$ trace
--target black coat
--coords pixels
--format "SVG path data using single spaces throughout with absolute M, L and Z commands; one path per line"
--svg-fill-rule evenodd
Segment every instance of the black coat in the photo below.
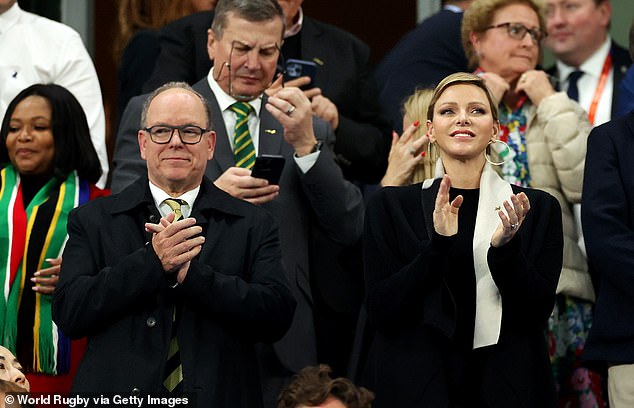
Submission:
M 590 271 L 598 282 L 598 291 L 593 321 L 585 346 L 584 359 L 609 363 L 633 364 L 634 360 L 634 321 L 631 317 L 634 313 L 634 112 L 623 117 L 606 123 L 593 129 L 589 136 L 586 160 L 581 211 L 583 229 Z
M 455 326 L 455 307 L 445 275 L 450 272 L 444 266 L 453 253 L 433 238 L 433 224 L 432 215 L 439 184 L 438 180 L 429 188 L 421 191 L 421 184 L 395 188 L 384 188 L 374 196 L 368 204 L 366 216 L 364 259 L 366 274 L 368 316 L 377 330 L 369 361 L 372 368 L 369 385 L 376 393 L 375 407 L 432 407 L 439 408 L 451 406 L 447 378 L 444 373 Z M 560 206 L 553 197 L 541 191 L 512 186 L 514 194 L 524 191 L 530 200 L 531 208 L 518 233 L 507 245 L 488 250 L 488 264 L 502 299 L 501 333 L 498 344 L 491 347 L 490 356 L 482 366 L 482 393 L 488 407 L 553 407 L 556 400 L 544 334 L 545 324 L 553 308 L 557 283 L 562 264 L 563 238 Z
M 144 222 L 158 222 L 159 216 L 149 189 L 147 178 L 142 178 L 119 194 L 93 201 L 73 211 L 68 222 L 69 239 L 63 255 L 64 260 L 53 302 L 53 318 L 62 331 L 73 338 L 88 336 L 87 350 L 76 374 L 72 389 L 76 392 L 114 392 L 140 394 L 162 392 L 166 360 L 172 327 L 172 317 L 175 305 L 180 305 L 178 336 L 184 376 L 184 391 L 194 396 L 198 407 L 260 407 L 262 403 L 255 348 L 255 342 L 273 342 L 282 337 L 290 325 L 295 306 L 281 262 L 281 252 L 276 223 L 268 212 L 231 196 L 216 188 L 208 179 L 204 180 L 191 214 L 202 228 L 206 239 L 201 253 L 191 264 L 185 280 L 174 288 L 174 278 L 166 275 L 144 229 Z

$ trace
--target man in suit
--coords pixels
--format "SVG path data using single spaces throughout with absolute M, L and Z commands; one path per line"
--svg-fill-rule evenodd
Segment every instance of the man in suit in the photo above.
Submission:
M 206 100 L 185 83 L 170 83 L 151 94 L 144 106 L 138 140 L 142 158 L 147 162 L 147 174 L 120 193 L 81 207 L 69 217 L 69 240 L 64 252 L 59 284 L 54 292 L 53 317 L 59 328 L 72 338 L 88 337 L 87 351 L 79 367 L 72 390 L 79 393 L 113 392 L 144 396 L 151 393 L 187 398 L 193 407 L 262 407 L 255 342 L 272 342 L 282 337 L 290 325 L 295 305 L 282 265 L 278 231 L 273 217 L 265 211 L 233 197 L 216 187 L 203 175 L 207 162 L 214 154 L 215 137 Z
M 618 85 L 632 62 L 628 52 L 613 41 L 609 34 L 611 11 L 611 0 L 547 0 L 547 35 L 545 43 L 557 59 L 556 65 L 548 70 L 549 74 L 553 75 L 558 79 L 561 89 L 567 90 L 569 96 L 577 101 L 588 113 L 591 123 L 595 126 L 609 121 L 614 115 L 618 93 Z
M 334 26 L 316 20 L 304 15 L 301 6 L 303 0 L 277 0 L 285 14 L 286 30 L 281 48 L 283 57 L 279 61 L 280 65 L 289 59 L 302 59 L 317 63 L 315 87 L 305 91 L 312 103 L 313 113 L 331 124 L 336 134 L 334 151 L 347 179 L 367 183 L 378 183 L 385 172 L 391 139 L 389 122 L 383 114 L 379 104 L 377 88 L 369 66 L 370 49 L 367 45 L 351 34 Z M 149 92 L 167 81 L 182 80 L 193 84 L 208 73 L 211 63 L 205 48 L 207 32 L 213 17 L 214 12 L 203 12 L 182 18 L 166 26 L 160 33 L 161 51 L 152 76 L 144 86 L 144 91 Z M 291 82 L 289 86 L 301 86 L 309 83 L 306 77 L 297 82 Z
M 593 129 L 589 137 L 584 177 L 582 205 L 582 220 L 589 264 L 599 281 L 598 291 L 593 322 L 585 347 L 584 359 L 601 363 L 608 368 L 608 391 L 610 408 L 634 407 L 634 347 L 631 341 L 634 336 L 634 321 L 630 318 L 634 313 L 634 138 L 634 112 Z
M 443 2 L 443 9 L 425 20 L 402 38 L 382 60 L 376 70 L 375 77 L 379 87 L 380 101 L 394 128 L 400 133 L 402 129 L 403 115 L 402 106 L 407 97 L 413 93 L 416 88 L 422 88 L 433 87 L 446 76 L 455 72 L 468 71 L 468 63 L 462 45 L 460 32 L 463 13 L 473 0 L 448 0 Z
M 208 50 L 215 63 L 206 76 L 192 87 L 208 99 L 217 137 L 214 158 L 207 163 L 206 175 L 219 187 L 234 196 L 263 206 L 271 211 L 279 221 L 283 262 L 298 304 L 291 328 L 284 338 L 275 344 L 274 349 L 263 347 L 261 351 L 266 391 L 272 407 L 279 391 L 293 373 L 308 365 L 315 365 L 318 361 L 314 317 L 314 297 L 328 297 L 330 293 L 339 291 L 340 280 L 316 279 L 315 275 L 328 271 L 316 270 L 311 263 L 312 237 L 317 231 L 337 243 L 349 245 L 359 240 L 362 230 L 363 207 L 361 194 L 358 188 L 344 179 L 330 146 L 334 137 L 329 124 L 313 118 L 310 100 L 298 88 L 285 87 L 269 98 L 264 93 L 274 78 L 284 24 L 282 11 L 275 0 L 254 0 L 247 2 L 235 0 L 220 0 L 216 9 L 216 17 L 209 33 Z M 251 106 L 247 122 L 256 155 L 271 154 L 283 155 L 286 160 L 278 185 L 269 185 L 266 180 L 252 177 L 250 169 L 238 167 L 239 162 L 234 154 L 237 114 L 231 110 L 235 102 L 248 102 Z M 140 117 L 140 96 L 132 99 L 123 115 L 114 155 L 113 189 L 117 189 L 139 176 L 140 160 L 132 139 Z

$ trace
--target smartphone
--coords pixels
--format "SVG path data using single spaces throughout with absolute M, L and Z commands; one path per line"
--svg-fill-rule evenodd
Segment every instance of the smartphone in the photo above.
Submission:
M 310 89 L 315 87 L 316 83 L 317 65 L 315 62 L 303 60 L 295 59 L 290 59 L 286 61 L 285 74 L 285 81 L 287 81 L 304 76 L 308 76 L 311 80 L 309 84 L 301 87 L 301 89 Z
M 252 177 L 265 179 L 268 180 L 269 184 L 275 185 L 279 184 L 279 180 L 285 163 L 285 158 L 280 155 L 269 155 L 264 154 L 257 156 L 251 175 Z

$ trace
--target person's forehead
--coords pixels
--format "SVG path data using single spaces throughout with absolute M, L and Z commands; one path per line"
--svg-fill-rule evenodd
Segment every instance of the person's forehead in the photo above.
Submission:
M 148 111 L 148 119 L 154 119 L 158 117 L 161 119 L 168 117 L 185 114 L 192 117 L 196 117 L 197 119 L 204 120 L 205 116 L 205 109 L 200 99 L 195 94 L 185 89 L 175 88 L 166 90 L 155 97 L 150 104 Z
M 283 24 L 281 18 L 276 18 L 260 21 L 251 21 L 229 12 L 226 26 L 223 31 L 223 39 L 230 41 L 240 41 L 250 45 L 269 45 L 280 41 L 281 37 Z

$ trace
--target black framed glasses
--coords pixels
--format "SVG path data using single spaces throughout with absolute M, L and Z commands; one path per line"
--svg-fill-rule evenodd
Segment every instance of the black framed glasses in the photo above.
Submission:
M 538 44 L 546 37 L 546 33 L 539 29 L 530 29 L 522 24 L 520 23 L 507 22 L 499 24 L 486 27 L 486 30 L 497 28 L 505 28 L 509 37 L 516 40 L 522 41 L 525 36 L 528 32 L 534 44 Z
M 144 128 L 143 130 L 149 133 L 152 141 L 158 144 L 166 144 L 170 142 L 173 136 L 175 130 L 178 130 L 180 138 L 183 144 L 196 144 L 200 142 L 203 134 L 211 130 L 194 125 L 189 124 L 187 125 L 176 126 L 166 125 L 155 125 L 148 128 Z

